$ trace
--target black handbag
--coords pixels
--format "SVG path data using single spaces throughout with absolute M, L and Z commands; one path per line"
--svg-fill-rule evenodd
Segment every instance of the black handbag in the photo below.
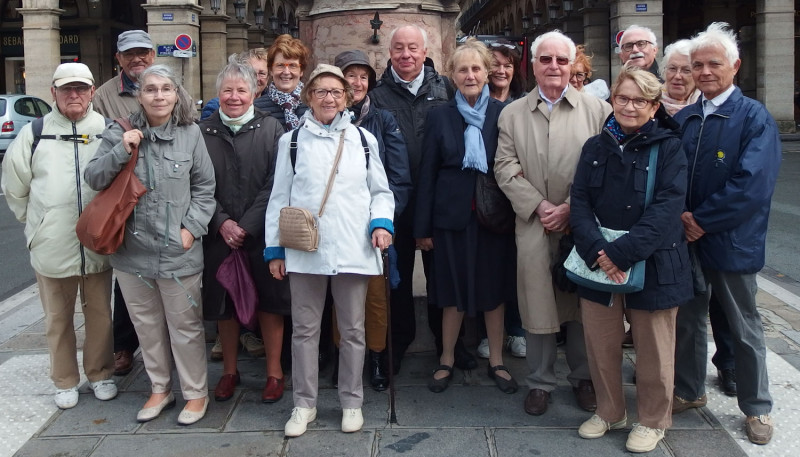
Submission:
M 490 169 L 490 173 L 477 173 L 475 196 L 476 213 L 478 221 L 482 226 L 495 233 L 500 234 L 510 234 L 514 233 L 515 227 L 515 213 L 509 200 L 499 187 L 493 174 Z

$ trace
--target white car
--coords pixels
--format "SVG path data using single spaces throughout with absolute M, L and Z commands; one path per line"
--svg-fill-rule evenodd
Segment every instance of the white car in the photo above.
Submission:
M 10 144 L 16 137 L 23 126 L 31 122 L 35 119 L 43 116 L 49 113 L 52 109 L 50 105 L 42 99 L 24 94 L 10 94 L 8 95 L 0 95 L 0 156 L 4 154 Z

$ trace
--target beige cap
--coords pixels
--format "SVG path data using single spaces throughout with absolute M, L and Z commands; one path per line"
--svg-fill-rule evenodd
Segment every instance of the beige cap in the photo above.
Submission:
M 53 86 L 58 87 L 73 82 L 78 82 L 90 85 L 94 85 L 94 78 L 89 68 L 85 64 L 81 63 L 70 62 L 68 63 L 64 63 L 58 66 L 53 76 Z

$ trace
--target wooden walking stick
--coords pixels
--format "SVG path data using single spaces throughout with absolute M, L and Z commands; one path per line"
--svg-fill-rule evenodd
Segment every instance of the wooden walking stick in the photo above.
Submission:
M 394 371 L 393 364 L 392 332 L 390 296 L 391 294 L 390 265 L 388 254 L 388 249 L 382 250 L 383 272 L 385 286 L 386 302 L 387 324 L 387 341 L 388 363 L 389 396 L 390 416 L 390 423 L 397 424 L 397 420 L 395 406 L 395 386 L 393 380 Z

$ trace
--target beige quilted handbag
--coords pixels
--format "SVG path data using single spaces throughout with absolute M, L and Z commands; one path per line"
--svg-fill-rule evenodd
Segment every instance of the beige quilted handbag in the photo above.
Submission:
M 312 213 L 307 209 L 291 206 L 280 209 L 279 224 L 279 246 L 306 252 L 312 252 L 317 251 L 319 243 L 318 223 Z M 345 129 L 341 134 L 337 152 L 322 201 L 318 217 L 322 217 L 327 199 L 332 188 L 334 178 L 343 149 Z

